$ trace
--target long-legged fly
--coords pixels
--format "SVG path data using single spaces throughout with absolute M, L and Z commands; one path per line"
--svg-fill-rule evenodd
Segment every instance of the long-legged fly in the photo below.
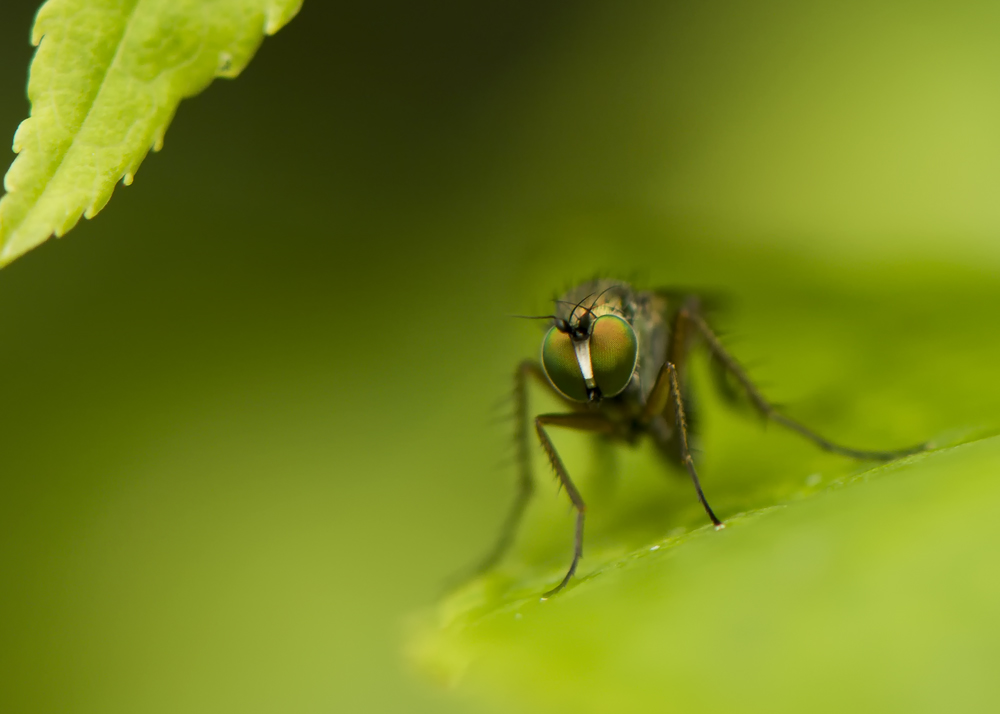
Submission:
M 707 321 L 699 297 L 668 290 L 638 291 L 622 281 L 595 280 L 577 286 L 557 300 L 555 314 L 538 318 L 552 321 L 542 341 L 540 360 L 525 360 L 516 369 L 514 389 L 519 476 L 518 492 L 495 545 L 479 567 L 485 571 L 497 563 L 509 548 L 534 489 L 529 434 L 531 425 L 558 479 L 576 512 L 573 558 L 562 580 L 544 596 L 554 595 L 566 586 L 576 571 L 582 552 L 586 506 L 548 434 L 549 427 L 561 427 L 600 434 L 631 445 L 648 436 L 666 459 L 679 463 L 687 470 L 703 508 L 717 530 L 725 527 L 705 498 L 690 451 L 685 410 L 685 370 L 690 351 L 697 343 L 703 344 L 720 368 L 737 380 L 755 409 L 764 417 L 794 431 L 827 451 L 859 459 L 890 460 L 925 450 L 926 445 L 895 451 L 865 451 L 837 445 L 778 411 L 752 383 L 737 361 L 725 350 Z M 527 400 L 528 381 L 533 379 L 565 403 L 566 412 L 530 415 Z

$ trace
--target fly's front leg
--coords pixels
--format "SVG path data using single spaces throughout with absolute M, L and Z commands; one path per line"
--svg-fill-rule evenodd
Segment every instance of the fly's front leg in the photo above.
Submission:
M 798 433 L 827 451 L 859 459 L 891 460 L 926 450 L 930 446 L 923 444 L 905 449 L 893 451 L 872 451 L 855 449 L 838 445 L 821 436 L 804 425 L 780 413 L 773 405 L 769 403 L 747 376 L 739 364 L 723 347 L 714 333 L 694 306 L 687 305 L 681 308 L 679 317 L 693 326 L 705 341 L 712 355 L 717 359 L 724 369 L 733 375 L 744 389 L 754 406 L 761 415 Z
M 574 508 L 577 512 L 574 541 L 574 551 L 571 565 L 560 583 L 551 590 L 545 593 L 543 597 L 549 597 L 563 589 L 574 574 L 582 554 L 584 521 L 586 506 L 579 492 L 573 483 L 546 430 L 546 425 L 564 427 L 578 430 L 610 434 L 616 433 L 616 426 L 602 415 L 594 413 L 577 413 L 575 414 L 546 414 L 535 417 L 535 427 L 538 438 L 561 485 L 566 491 Z
M 701 486 L 690 452 L 687 435 L 687 426 L 679 382 L 677 369 L 672 362 L 666 361 L 662 366 L 653 387 L 639 416 L 640 424 L 648 425 L 653 436 L 662 442 L 667 442 L 675 430 L 679 440 L 681 459 L 691 478 L 701 504 L 717 530 L 725 526 L 716 516 L 708 503 Z M 662 413 L 672 404 L 672 424 L 668 426 Z

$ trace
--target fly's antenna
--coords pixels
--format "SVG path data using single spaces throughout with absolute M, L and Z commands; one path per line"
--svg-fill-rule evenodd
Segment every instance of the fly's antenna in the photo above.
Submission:
M 589 307 L 582 304 L 595 293 L 591 293 L 578 302 L 571 313 L 571 319 L 577 309 L 582 308 L 593 317 L 594 316 L 593 309 L 604 294 L 612 290 L 620 288 L 620 285 L 615 284 L 606 288 L 594 297 L 594 299 Z M 569 305 L 573 305 L 574 303 L 562 300 L 556 300 L 553 302 Z
M 574 305 L 574 311 L 582 307 L 585 311 L 592 314 L 592 309 L 588 308 L 580 303 L 573 303 L 568 301 L 560 300 L 553 301 L 560 304 L 570 305 Z
M 530 320 L 546 320 L 550 319 L 556 322 L 555 326 L 562 332 L 569 332 L 570 330 L 568 322 L 562 318 L 555 315 L 534 316 L 514 315 L 509 315 L 509 317 Z
M 594 293 L 590 293 L 579 301 L 573 309 L 570 316 L 571 321 L 575 314 L 576 310 L 580 308 L 586 300 L 590 298 Z
M 578 302 L 574 307 L 570 314 L 569 319 L 572 320 L 575 315 L 576 310 L 580 308 L 587 299 L 594 295 L 594 293 L 590 293 Z M 558 304 L 563 304 L 570 305 L 574 303 L 557 299 L 553 301 Z M 585 306 L 584 309 L 590 312 Z
M 593 315 L 593 309 L 596 305 L 597 301 L 606 293 L 613 289 L 620 288 L 619 284 L 613 284 L 604 290 L 596 296 L 591 304 L 590 308 L 584 308 Z

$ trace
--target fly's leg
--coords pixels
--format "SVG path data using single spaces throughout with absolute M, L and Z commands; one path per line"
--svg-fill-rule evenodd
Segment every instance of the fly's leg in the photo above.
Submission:
M 680 453 L 681 459 L 691 478 L 697 493 L 699 500 L 716 529 L 722 529 L 724 525 L 713 512 L 704 494 L 693 461 L 688 444 L 686 420 L 679 382 L 677 369 L 672 362 L 666 361 L 662 366 L 644 407 L 639 416 L 639 422 L 648 426 L 654 437 L 663 444 L 668 443 L 675 430 L 679 438 Z M 672 425 L 667 423 L 662 412 L 672 403 Z
M 564 588 L 574 574 L 582 554 L 584 523 L 586 506 L 579 492 L 573 483 L 546 430 L 545 426 L 556 426 L 585 431 L 613 434 L 616 429 L 615 425 L 603 416 L 595 413 L 577 413 L 575 414 L 550 414 L 540 415 L 535 418 L 535 430 L 548 459 L 561 485 L 566 491 L 577 514 L 575 529 L 573 558 L 569 568 L 562 580 L 556 587 L 545 593 L 542 597 L 550 597 Z
M 534 481 L 532 473 L 530 447 L 528 432 L 529 422 L 527 396 L 527 378 L 532 377 L 547 385 L 547 381 L 538 364 L 531 360 L 524 360 L 518 367 L 515 373 L 514 397 L 516 422 L 515 435 L 516 456 L 518 464 L 518 482 L 516 496 L 501 527 L 500 534 L 494 546 L 475 569 L 477 573 L 485 572 L 493 568 L 503 557 L 509 549 L 534 491 Z
M 929 448 L 928 443 L 909 448 L 893 451 L 878 451 L 860 450 L 838 445 L 821 436 L 804 425 L 788 417 L 776 410 L 765 398 L 751 381 L 739 364 L 723 347 L 714 333 L 693 305 L 686 305 L 680 309 L 679 318 L 686 321 L 693 326 L 705 341 L 711 353 L 724 369 L 734 376 L 746 392 L 754 407 L 762 416 L 796 432 L 808 439 L 824 450 L 858 459 L 891 460 L 923 451 Z

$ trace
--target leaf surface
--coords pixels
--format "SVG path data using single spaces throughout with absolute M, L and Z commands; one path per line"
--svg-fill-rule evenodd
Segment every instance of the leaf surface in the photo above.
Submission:
M 707 527 L 660 539 L 626 553 L 595 552 L 596 563 L 575 586 L 546 601 L 537 593 L 559 576 L 557 567 L 517 586 L 495 574 L 487 575 L 444 603 L 414 642 L 416 658 L 438 678 L 536 712 L 691 711 L 700 706 L 727 711 L 844 711 L 861 705 L 862 711 L 940 711 L 985 710 L 1000 697 L 1000 686 L 987 670 L 1000 654 L 1000 579 L 995 554 L 1000 543 L 1000 480 L 1000 440 L 996 437 L 913 457 L 841 481 L 796 505 L 737 515 L 720 534 Z
M 569 712 L 722 710 L 744 712 L 941 711 L 988 710 L 1000 697 L 1000 688 L 987 664 L 1000 656 L 1000 573 L 995 566 L 1000 543 L 1000 438 L 996 437 L 995 333 L 983 329 L 982 313 L 962 306 L 996 305 L 995 279 L 990 273 L 901 263 L 896 271 L 856 264 L 820 279 L 807 270 L 775 282 L 767 276 L 781 262 L 766 255 L 744 257 L 735 252 L 710 264 L 718 284 L 740 284 L 741 315 L 721 316 L 744 337 L 725 340 L 766 394 L 788 413 L 833 439 L 861 448 L 900 448 L 929 438 L 936 449 L 885 465 L 832 456 L 775 424 L 761 424 L 749 410 L 728 404 L 714 387 L 704 354 L 693 354 L 691 396 L 697 420 L 695 455 L 708 498 L 728 528 L 712 530 L 683 470 L 664 468 L 651 448 L 610 446 L 564 429 L 551 437 L 588 506 L 583 560 L 568 588 L 543 602 L 539 596 L 560 581 L 570 559 L 573 524 L 565 493 L 558 493 L 540 449 L 533 449 L 537 491 L 511 552 L 496 569 L 467 583 L 417 620 L 409 639 L 411 655 L 424 671 L 468 697 L 515 711 Z M 537 389 L 529 395 L 530 414 L 559 409 Z

